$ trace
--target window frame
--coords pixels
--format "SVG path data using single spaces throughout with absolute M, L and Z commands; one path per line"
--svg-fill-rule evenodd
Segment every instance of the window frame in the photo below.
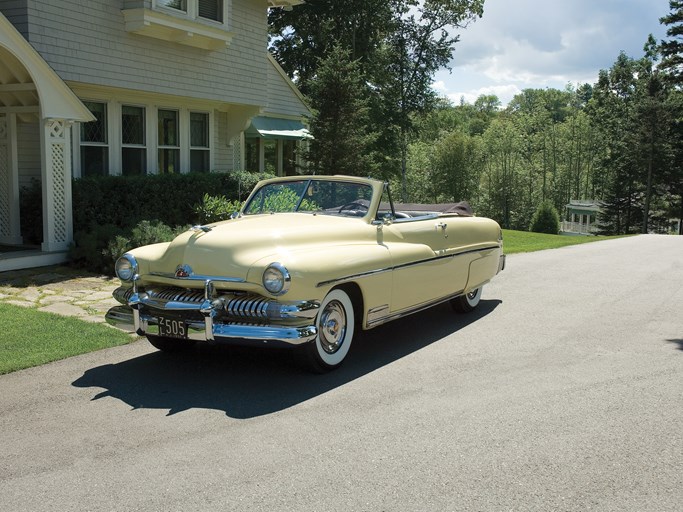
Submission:
M 148 168 L 149 170 L 148 157 L 149 147 L 147 131 L 147 123 L 148 107 L 145 105 L 130 103 L 119 103 L 120 114 L 119 118 L 120 122 L 119 130 L 120 134 L 120 153 L 119 172 L 122 174 L 126 174 L 123 166 L 124 159 L 123 155 L 124 149 L 140 149 L 144 150 L 144 157 L 143 161 L 144 165 L 144 171 L 141 175 L 145 175 L 149 174 Z M 143 124 L 142 129 L 143 144 L 138 144 L 128 143 L 124 142 L 123 129 L 123 112 L 126 107 L 140 108 L 142 111 L 142 120 Z
M 210 173 L 212 164 L 211 155 L 212 155 L 211 132 L 211 125 L 212 118 L 211 113 L 207 111 L 195 110 L 190 109 L 188 112 L 188 119 L 187 123 L 188 127 L 188 151 L 189 157 L 188 168 L 188 172 L 198 172 L 192 169 L 192 158 L 193 152 L 198 152 L 209 153 L 207 158 L 209 169 L 201 169 Z M 199 114 L 205 116 L 206 122 L 205 131 L 206 129 L 206 146 L 194 146 L 192 143 L 192 118 L 193 114 Z
M 110 120 L 111 114 L 108 102 L 100 100 L 83 100 L 84 105 L 93 113 L 88 104 L 95 104 L 102 105 L 104 117 L 103 122 L 104 141 L 83 141 L 84 125 L 88 123 L 80 123 L 77 140 L 79 145 L 77 154 L 78 158 L 79 177 L 89 176 L 83 172 L 84 168 L 83 148 L 101 148 L 105 150 L 104 167 L 102 175 L 111 175 L 110 155 L 111 151 Z
M 178 163 L 173 172 L 184 174 L 193 173 L 192 156 L 193 151 L 201 151 L 208 154 L 203 159 L 201 171 L 211 172 L 215 167 L 216 150 L 214 138 L 217 128 L 215 124 L 215 112 L 205 105 L 182 105 L 156 104 L 152 101 L 141 103 L 131 96 L 124 96 L 111 99 L 96 95 L 94 99 L 87 97 L 81 101 L 105 105 L 106 118 L 105 124 L 107 143 L 90 143 L 81 141 L 81 122 L 73 127 L 71 139 L 72 163 L 72 175 L 77 178 L 84 176 L 85 162 L 82 158 L 82 148 L 89 146 L 106 146 L 105 167 L 103 174 L 112 176 L 124 174 L 124 148 L 142 149 L 146 154 L 140 158 L 145 170 L 142 175 L 152 175 L 161 173 L 159 158 L 160 150 L 175 150 L 174 160 Z M 133 107 L 141 109 L 143 127 L 141 127 L 144 144 L 124 143 L 123 124 L 123 114 L 126 107 Z M 159 111 L 171 111 L 175 113 L 177 133 L 176 145 L 159 144 Z M 196 146 L 192 144 L 191 123 L 193 114 L 202 114 L 206 120 L 206 146 Z
M 157 165 L 157 174 L 163 174 L 168 173 L 167 169 L 162 170 L 161 163 L 162 152 L 175 151 L 175 162 L 177 162 L 178 170 L 172 173 L 182 174 L 184 166 L 181 157 L 182 153 L 183 139 L 182 137 L 183 133 L 181 126 L 181 109 L 166 107 L 160 107 L 156 109 L 157 119 L 156 141 Z M 175 112 L 175 127 L 176 133 L 175 135 L 176 145 L 162 144 L 162 132 L 159 127 L 162 120 L 160 116 L 162 112 Z
M 210 24 L 215 24 L 227 28 L 228 10 L 229 4 L 228 0 L 216 0 L 220 7 L 221 20 L 216 20 L 200 16 L 199 11 L 199 0 L 185 0 L 185 10 L 167 6 L 160 0 L 153 0 L 153 9 L 178 17 L 185 18 L 189 21 L 196 22 L 202 22 Z

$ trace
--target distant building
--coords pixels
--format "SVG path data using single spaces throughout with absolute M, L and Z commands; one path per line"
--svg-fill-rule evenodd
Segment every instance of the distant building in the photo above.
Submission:
M 597 217 L 601 210 L 601 202 L 594 200 L 572 200 L 566 207 L 566 214 L 565 219 L 562 223 L 561 232 L 569 234 L 580 234 L 585 235 L 596 234 L 598 229 Z

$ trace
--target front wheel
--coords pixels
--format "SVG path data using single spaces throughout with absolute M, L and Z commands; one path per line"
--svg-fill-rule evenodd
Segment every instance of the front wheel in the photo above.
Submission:
M 478 305 L 480 301 L 482 292 L 483 286 L 482 286 L 456 298 L 451 300 L 451 304 L 454 310 L 461 313 L 467 313 L 473 311 Z
M 338 368 L 343 362 L 350 348 L 354 333 L 355 317 L 352 303 L 347 293 L 339 288 L 330 292 L 322 302 L 316 323 L 318 333 L 315 340 L 306 345 L 306 351 L 310 369 L 318 373 L 324 373 Z

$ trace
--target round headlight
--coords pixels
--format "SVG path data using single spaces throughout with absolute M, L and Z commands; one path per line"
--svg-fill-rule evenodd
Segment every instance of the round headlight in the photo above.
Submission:
M 274 295 L 283 295 L 288 291 L 291 281 L 290 275 L 286 268 L 281 263 L 271 263 L 264 272 L 262 279 L 263 285 L 268 292 Z
M 138 272 L 138 266 L 137 262 L 133 256 L 129 254 L 125 254 L 118 259 L 115 265 L 115 270 L 117 277 L 123 281 L 132 281 Z

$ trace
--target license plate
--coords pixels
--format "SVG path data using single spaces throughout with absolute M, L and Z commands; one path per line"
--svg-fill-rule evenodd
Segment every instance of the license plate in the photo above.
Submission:
M 168 318 L 162 317 L 158 317 L 159 336 L 166 337 L 186 339 L 188 338 L 187 327 L 183 319 L 178 319 Z

